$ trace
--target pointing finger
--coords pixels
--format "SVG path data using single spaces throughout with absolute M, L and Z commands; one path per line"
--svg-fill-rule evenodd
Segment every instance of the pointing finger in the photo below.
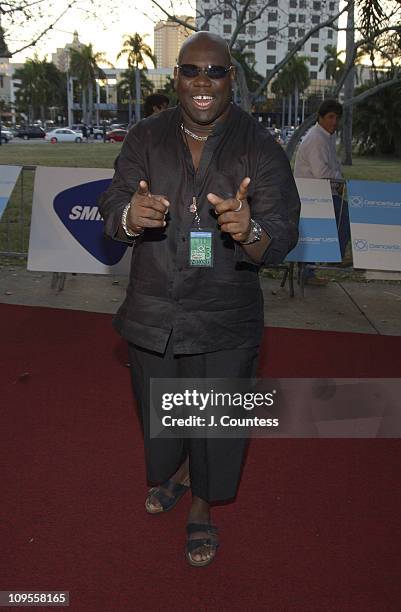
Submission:
M 248 192 L 248 187 L 251 181 L 250 177 L 245 177 L 242 181 L 239 187 L 236 197 L 239 200 L 243 200 L 247 198 Z

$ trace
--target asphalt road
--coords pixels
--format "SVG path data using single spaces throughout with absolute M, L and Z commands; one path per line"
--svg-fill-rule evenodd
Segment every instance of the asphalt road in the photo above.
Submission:
M 40 146 L 47 146 L 53 144 L 43 139 L 32 139 L 26 140 L 19 138 L 15 137 L 6 144 L 2 144 L 1 146 L 19 146 L 28 144 L 30 145 L 34 144 Z M 78 145 L 87 144 L 104 144 L 102 139 L 94 140 L 91 139 L 87 142 L 83 141 L 82 143 L 74 143 Z M 66 144 L 71 144 L 71 142 L 67 142 Z M 56 143 L 59 144 L 63 144 L 65 143 Z M 105 143 L 108 144 L 110 143 Z

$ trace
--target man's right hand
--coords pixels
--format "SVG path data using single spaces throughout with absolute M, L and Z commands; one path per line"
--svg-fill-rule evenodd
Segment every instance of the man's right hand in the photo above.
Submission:
M 150 193 L 147 182 L 141 179 L 137 191 L 131 199 L 131 205 L 128 211 L 127 218 L 127 225 L 128 229 L 136 233 L 142 232 L 145 228 L 157 228 L 166 226 L 165 217 L 168 211 L 170 203 L 163 195 L 154 195 Z

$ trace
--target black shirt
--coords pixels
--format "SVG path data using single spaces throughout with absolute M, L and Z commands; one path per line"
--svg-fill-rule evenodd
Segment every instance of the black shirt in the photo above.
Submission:
M 248 191 L 251 214 L 272 239 L 264 255 L 263 264 L 280 263 L 297 242 L 300 201 L 288 160 L 280 145 L 276 143 L 268 132 L 237 106 L 233 104 L 226 120 L 216 124 L 213 134 L 206 141 L 197 173 L 194 169 L 190 152 L 182 136 L 180 107 L 173 108 L 141 121 L 129 131 L 115 165 L 115 175 L 109 188 L 100 198 L 100 210 L 105 222 L 105 236 L 116 238 L 123 209 L 137 189 L 140 180 L 147 180 L 151 193 L 165 196 L 170 202 L 166 228 L 161 229 L 147 229 L 141 237 L 133 241 L 133 250 L 129 285 L 126 298 L 116 315 L 114 325 L 126 339 L 142 347 L 163 353 L 173 328 L 174 352 L 188 354 L 235 348 L 253 347 L 259 345 L 263 327 L 263 299 L 258 277 L 258 268 L 230 235 L 219 230 L 213 207 L 205 196 L 211 192 L 223 198 L 234 197 L 242 180 L 248 175 L 251 179 Z M 201 229 L 212 229 L 214 233 L 214 266 L 210 268 L 189 267 L 189 232 L 196 227 L 194 216 L 189 210 L 194 194 L 197 198 Z

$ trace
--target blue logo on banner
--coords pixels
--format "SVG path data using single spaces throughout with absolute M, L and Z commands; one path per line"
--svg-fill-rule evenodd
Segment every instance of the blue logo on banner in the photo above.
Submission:
M 111 179 L 103 179 L 78 185 L 60 192 L 54 199 L 54 210 L 66 228 L 85 250 L 103 264 L 112 266 L 118 263 L 122 258 L 127 248 L 125 244 L 106 239 L 103 235 L 104 224 L 98 209 L 97 202 L 98 198 L 109 186 Z
M 368 181 L 347 181 L 349 208 L 349 214 L 351 223 L 384 225 L 395 226 L 401 226 L 401 183 L 388 183 Z
M 401 252 L 401 244 L 397 243 L 391 244 L 386 244 L 374 242 L 369 242 L 364 239 L 353 239 L 353 245 L 356 251 L 364 251 L 389 252 Z
M 364 202 L 364 201 L 363 197 L 355 195 L 350 198 L 349 199 L 349 206 L 354 207 L 363 208 Z
M 365 251 L 369 250 L 369 246 L 367 240 L 363 239 L 354 239 L 353 241 L 353 245 L 356 250 L 359 251 Z

